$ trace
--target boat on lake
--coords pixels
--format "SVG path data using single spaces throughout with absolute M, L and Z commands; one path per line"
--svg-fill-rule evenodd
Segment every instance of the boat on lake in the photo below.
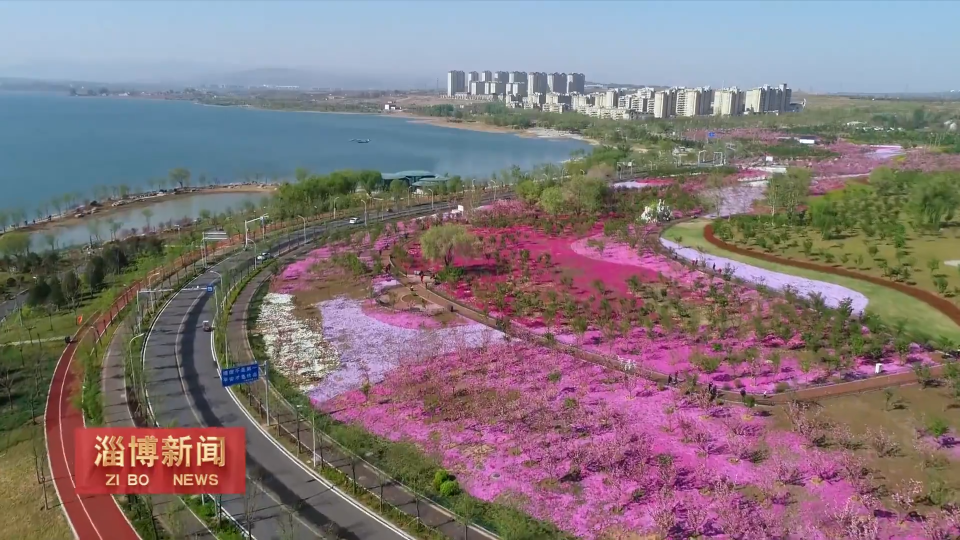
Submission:
M 355 142 L 361 144 L 369 143 L 370 141 L 370 139 L 351 139 L 350 142 Z

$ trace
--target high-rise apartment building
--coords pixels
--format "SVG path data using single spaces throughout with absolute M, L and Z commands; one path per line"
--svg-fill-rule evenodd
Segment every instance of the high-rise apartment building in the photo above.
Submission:
M 713 115 L 720 116 L 735 116 L 740 114 L 743 107 L 743 103 L 744 93 L 735 87 L 717 90 L 715 93 L 713 108 Z
M 522 97 L 527 95 L 527 83 L 523 81 L 514 82 L 506 83 L 506 94 L 512 96 L 518 96 Z
M 744 108 L 746 112 L 757 113 L 784 112 L 788 110 L 792 94 L 792 90 L 788 88 L 787 84 L 783 83 L 778 87 L 772 87 L 766 85 L 746 91 L 744 98 Z
M 493 72 L 488 70 L 487 70 L 480 72 L 480 81 L 486 82 L 488 81 L 492 81 L 494 80 L 493 76 Z
M 508 82 L 511 83 L 519 83 L 521 82 L 525 84 L 527 83 L 527 73 L 520 71 L 513 71 L 509 73 L 509 77 Z
M 478 80 L 471 82 L 468 88 L 468 92 L 473 95 L 478 96 L 486 94 L 486 82 Z
M 606 90 L 606 91 L 597 93 L 595 97 L 595 106 L 602 108 L 615 108 L 618 106 L 619 92 L 616 90 Z
M 466 73 L 466 78 L 465 85 L 468 92 L 472 93 L 471 89 L 474 85 L 472 83 L 480 80 L 479 73 L 475 71 L 471 71 Z
M 510 74 L 506 71 L 495 71 L 494 74 L 494 81 L 505 83 L 509 82 L 509 78 Z
M 567 93 L 567 75 L 564 73 L 554 73 L 547 75 L 548 91 L 556 93 L 565 94 Z
M 549 91 L 546 73 L 540 72 L 531 72 L 527 74 L 527 89 L 530 94 L 536 93 L 545 94 Z
M 466 81 L 466 74 L 462 71 L 449 71 L 447 78 L 447 95 L 452 97 L 455 93 L 465 92 L 467 88 Z
M 570 94 L 577 93 L 585 93 L 585 76 L 581 73 L 571 73 L 567 75 L 566 88 L 566 93 Z
M 499 81 L 488 81 L 484 83 L 485 89 L 484 94 L 491 95 L 506 95 L 506 87 L 507 83 Z
M 677 96 L 677 89 L 670 89 L 668 90 L 657 91 L 654 95 L 654 111 L 653 113 L 655 118 L 668 118 L 674 115 L 676 110 Z

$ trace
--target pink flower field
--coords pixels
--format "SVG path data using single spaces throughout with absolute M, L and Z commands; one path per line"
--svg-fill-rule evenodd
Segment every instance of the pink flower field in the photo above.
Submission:
M 548 236 L 528 225 L 504 229 L 475 228 L 475 235 L 486 239 L 484 255 L 453 262 L 467 271 L 467 277 L 455 284 L 441 284 L 447 294 L 495 317 L 507 312 L 513 324 L 539 335 L 550 333 L 557 341 L 662 374 L 685 375 L 697 373 L 702 382 L 713 382 L 726 391 L 742 389 L 751 393 L 775 392 L 805 386 L 841 382 L 873 376 L 875 362 L 884 363 L 885 374 L 909 370 L 915 362 L 933 363 L 928 354 L 916 348 L 898 353 L 888 343 L 868 358 L 865 347 L 846 353 L 839 350 L 844 340 L 822 348 L 805 349 L 806 340 L 821 340 L 826 328 L 817 329 L 817 315 L 777 298 L 763 298 L 756 290 L 674 261 L 642 245 L 632 248 L 627 244 L 598 234 L 599 224 L 592 236 L 578 238 L 570 235 Z M 421 260 L 418 244 L 408 246 L 416 269 L 438 270 L 437 265 Z M 681 305 L 679 318 L 663 311 L 663 303 Z M 790 276 L 766 276 L 771 273 L 756 269 L 764 279 L 780 280 Z M 575 312 L 587 321 L 578 335 Z M 547 304 L 557 305 L 553 317 L 545 316 Z M 827 297 L 836 295 L 829 284 L 822 284 Z M 871 336 L 853 338 L 863 346 Z M 728 320 L 718 324 L 718 317 Z
M 565 354 L 516 342 L 401 363 L 366 395 L 356 390 L 321 404 L 340 421 L 360 424 L 367 430 L 393 441 L 407 440 L 438 456 L 469 493 L 487 501 L 517 500 L 524 511 L 581 538 L 596 539 L 616 533 L 657 533 L 674 538 L 697 536 L 723 538 L 799 538 L 817 540 L 845 538 L 924 539 L 913 520 L 900 524 L 896 514 L 881 511 L 876 500 L 865 495 L 870 489 L 861 458 L 847 451 L 816 450 L 801 433 L 775 431 L 768 419 L 748 409 L 732 406 L 711 406 L 700 391 L 687 396 L 672 388 L 661 390 L 641 379 L 583 362 Z M 796 425 L 808 425 L 804 411 L 796 412 Z M 868 535 L 853 535 L 864 528 Z

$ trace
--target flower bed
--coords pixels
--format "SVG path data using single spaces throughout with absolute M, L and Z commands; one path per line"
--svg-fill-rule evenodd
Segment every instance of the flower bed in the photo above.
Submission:
M 875 363 L 883 363 L 886 374 L 909 370 L 917 363 L 933 363 L 925 351 L 894 346 L 887 335 L 872 335 L 847 317 L 862 312 L 868 300 L 861 294 L 839 286 L 768 271 L 680 248 L 680 253 L 725 275 L 722 279 L 641 248 L 639 252 L 612 238 L 596 236 L 578 238 L 567 233 L 549 236 L 526 225 L 509 228 L 474 228 L 474 232 L 485 241 L 482 256 L 455 259 L 454 264 L 464 270 L 464 279 L 439 285 L 446 294 L 481 311 L 538 334 L 606 356 L 665 374 L 698 373 L 702 381 L 711 381 L 726 389 L 741 389 L 753 393 L 774 392 L 805 385 L 834 383 L 874 376 Z M 734 278 L 787 293 L 788 299 L 761 297 L 757 291 L 729 280 Z M 417 243 L 407 245 L 414 269 L 437 270 L 439 266 L 422 261 Z M 809 299 L 810 307 L 797 307 L 795 299 Z M 840 311 L 828 314 L 830 306 Z
M 321 314 L 323 337 L 338 350 L 340 361 L 338 369 L 329 373 L 310 393 L 311 398 L 318 402 L 327 400 L 344 392 L 361 387 L 365 382 L 376 383 L 383 379 L 386 374 L 406 360 L 417 360 L 425 356 L 439 352 L 482 346 L 502 339 L 502 334 L 479 324 L 468 321 L 444 328 L 424 329 L 403 327 L 371 316 L 365 312 L 360 301 L 346 298 L 338 298 L 333 300 L 322 302 L 318 307 Z M 403 316 L 412 327 L 418 317 L 414 314 L 407 314 Z M 421 316 L 420 320 L 426 324 L 430 317 Z
M 293 296 L 289 294 L 268 293 L 264 298 L 256 326 L 257 331 L 262 335 L 271 363 L 271 367 L 281 372 L 293 383 L 305 391 L 311 390 L 326 375 L 337 368 L 339 364 L 339 356 L 337 352 L 309 322 L 297 318 L 294 314 Z
M 822 294 L 828 306 L 837 308 L 844 299 L 851 299 L 854 314 L 859 314 L 864 311 L 868 303 L 868 299 L 860 293 L 839 285 L 808 279 L 763 269 L 721 257 L 703 253 L 695 249 L 682 246 L 664 238 L 660 238 L 660 243 L 681 257 L 690 261 L 696 261 L 702 265 L 720 269 L 728 267 L 732 269 L 734 277 L 749 282 L 765 286 L 778 291 L 784 291 L 788 286 L 804 297 L 815 293 Z
M 915 522 L 898 525 L 896 515 L 869 511 L 860 500 L 877 509 L 877 500 L 856 495 L 870 491 L 859 458 L 848 452 L 815 450 L 808 442 L 809 429 L 800 434 L 774 431 L 770 422 L 742 408 L 710 406 L 699 392 L 687 397 L 672 389 L 658 391 L 652 384 L 548 350 L 514 342 L 483 349 L 426 358 L 393 371 L 367 393 L 353 391 L 321 405 L 341 421 L 360 424 L 367 430 L 394 441 L 410 441 L 438 456 L 471 495 L 486 500 L 513 500 L 532 516 L 553 522 L 567 532 L 586 539 L 609 538 L 608 534 L 667 534 L 671 537 L 731 537 L 750 531 L 762 538 L 800 537 L 813 540 L 847 537 L 853 516 L 877 538 L 920 538 Z

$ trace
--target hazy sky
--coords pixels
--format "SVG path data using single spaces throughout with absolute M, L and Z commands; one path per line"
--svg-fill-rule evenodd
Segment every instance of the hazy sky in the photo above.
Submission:
M 689 85 L 752 85 L 787 82 L 796 89 L 823 91 L 932 91 L 960 89 L 960 40 L 956 32 L 960 2 L 882 1 L 825 2 L 805 1 L 692 2 L 511 1 L 351 2 L 316 1 L 312 2 L 192 2 L 171 0 L 166 2 L 0 1 L 0 75 L 48 76 L 61 71 L 63 77 L 99 77 L 103 80 L 137 80 L 150 74 L 154 79 L 191 77 L 204 73 L 266 67 L 287 67 L 358 73 L 382 73 L 385 79 L 400 73 L 432 81 L 451 69 L 476 70 L 490 69 L 583 72 L 591 81 Z

